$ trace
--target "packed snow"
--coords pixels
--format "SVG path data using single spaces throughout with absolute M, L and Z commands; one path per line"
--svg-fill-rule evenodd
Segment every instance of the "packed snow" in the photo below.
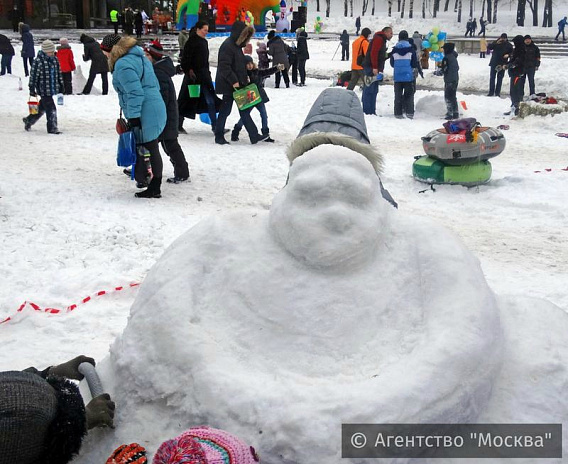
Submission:
M 116 93 L 66 96 L 58 111 L 60 135 L 48 135 L 42 119 L 27 133 L 21 120 L 27 112 L 26 84 L 17 46 L 12 75 L 0 77 L 3 148 L 0 205 L 2 218 L 0 320 L 13 315 L 12 320 L 0 326 L 1 370 L 41 367 L 61 362 L 81 353 L 103 360 L 100 370 L 118 407 L 116 439 L 147 440 L 149 448 L 208 418 L 251 441 L 268 462 L 291 451 L 283 445 L 294 439 L 307 440 L 301 430 L 276 425 L 287 418 L 285 409 L 273 409 L 275 398 L 288 386 L 291 403 L 301 390 L 293 388 L 295 380 L 306 389 L 315 388 L 300 369 L 309 360 L 292 360 L 282 344 L 308 343 L 305 333 L 286 330 L 252 337 L 253 310 L 241 311 L 233 321 L 226 313 L 203 315 L 193 322 L 191 312 L 181 313 L 203 299 L 225 312 L 224 295 L 241 290 L 243 300 L 254 293 L 253 306 L 288 327 L 301 322 L 275 310 L 272 302 L 287 305 L 286 288 L 300 292 L 305 304 L 294 310 L 309 312 L 311 304 L 337 312 L 334 297 L 356 295 L 364 310 L 373 292 L 383 290 L 393 303 L 402 304 L 398 290 L 416 271 L 410 245 L 435 253 L 448 282 L 431 272 L 423 277 L 457 294 L 451 299 L 480 324 L 489 325 L 499 306 L 504 334 L 495 336 L 495 343 L 504 343 L 502 369 L 486 369 L 496 394 L 484 394 L 483 377 L 471 380 L 482 392 L 474 396 L 485 409 L 475 420 L 561 422 L 566 406 L 561 385 L 566 379 L 565 351 L 559 346 L 566 331 L 566 319 L 554 304 L 567 311 L 568 250 L 566 205 L 568 201 L 568 140 L 553 134 L 566 131 L 568 114 L 512 120 L 502 114 L 509 109 L 510 100 L 485 97 L 489 71 L 488 60 L 460 54 L 460 87 L 476 90 L 476 94 L 457 93 L 463 115 L 476 117 L 485 125 L 508 124 L 506 151 L 494 160 L 492 181 L 473 190 L 457 186 L 436 186 L 434 191 L 411 177 L 413 157 L 422 153 L 421 137 L 440 125 L 445 109 L 441 90 L 418 90 L 414 121 L 393 118 L 393 87 L 381 85 L 376 115 L 365 118 L 371 140 L 386 159 L 382 182 L 399 204 L 399 211 L 384 212 L 392 223 L 386 235 L 409 246 L 401 251 L 383 240 L 381 251 L 393 258 L 361 282 L 330 285 L 323 291 L 324 280 L 294 274 L 296 263 L 267 285 L 269 273 L 286 267 L 284 257 L 271 261 L 266 231 L 267 211 L 282 198 L 289 169 L 285 148 L 296 136 L 313 101 L 331 80 L 308 79 L 306 88 L 273 89 L 273 79 L 267 82 L 269 123 L 275 144 L 251 145 L 244 141 L 221 147 L 214 144 L 210 127 L 197 120 L 184 122 L 188 134 L 179 137 L 191 167 L 191 184 L 163 185 L 161 200 L 134 199 L 135 186 L 115 164 L 116 138 L 114 126 L 119 110 Z M 385 338 L 383 367 L 419 343 L 424 332 L 414 332 L 401 344 L 402 330 L 432 322 L 432 328 L 447 333 L 447 343 L 458 343 L 460 317 L 443 304 L 431 309 L 446 312 L 453 324 L 412 314 L 412 296 L 400 315 L 387 308 L 397 325 L 375 333 Z M 346 356 L 356 356 L 360 336 L 371 346 L 381 340 L 363 321 L 308 321 L 313 325 L 302 330 L 346 330 L 338 322 L 353 324 L 351 343 L 342 343 Z M 308 72 L 330 75 L 349 68 L 348 62 L 330 61 L 337 43 L 311 40 Z M 537 90 L 564 97 L 566 59 L 545 59 L 537 75 Z M 198 340 L 187 340 L 182 322 L 203 327 L 203 337 L 214 334 L 219 365 L 204 357 L 186 358 Z M 219 397 L 209 387 L 213 378 L 232 389 L 261 395 L 250 417 L 235 417 L 247 396 Z M 88 455 L 106 456 L 119 444 L 107 430 L 92 433 L 79 462 L 89 462 Z M 192 277 L 221 271 L 209 265 L 229 245 L 242 262 L 223 255 L 227 268 L 239 276 L 235 281 L 209 279 L 198 283 Z M 312 366 L 314 376 L 363 375 L 341 358 L 336 372 L 329 371 L 329 356 L 321 345 L 325 362 Z M 319 404 L 300 412 L 309 423 L 315 413 L 321 427 L 334 413 L 340 422 L 355 410 L 338 408 L 319 418 Z M 63 308 L 78 302 L 76 310 L 50 315 L 27 308 L 15 313 L 25 300 L 43 307 Z M 245 427 L 256 417 L 271 421 L 261 436 Z M 389 385 L 400 398 L 413 386 L 410 380 Z M 251 383 L 248 367 L 262 373 L 265 391 Z M 466 289 L 479 291 L 478 307 L 465 305 Z M 487 339 L 467 362 L 483 358 L 492 343 Z M 82 46 L 72 45 L 83 76 L 88 75 L 88 64 L 81 63 Z M 472 273 L 471 286 L 452 287 L 453 279 L 466 278 L 461 272 Z M 424 80 L 432 88 L 443 87 L 430 68 Z M 119 286 L 127 287 L 81 303 L 82 298 Z M 243 357 L 243 348 L 253 349 L 258 341 L 259 359 Z M 510 380 L 529 376 L 538 389 Z M 428 364 L 432 374 L 443 367 L 434 356 Z M 146 395 L 159 399 L 134 412 Z M 289 373 L 282 385 L 275 383 L 280 369 Z M 127 284 L 142 281 L 151 273 L 140 291 Z M 201 366 L 201 377 L 192 382 L 190 373 Z M 445 369 L 440 380 L 458 381 Z M 229 127 L 238 120 L 235 109 L 227 122 Z M 131 305 L 136 310 L 124 335 Z M 503 401 L 509 397 L 525 399 L 518 404 Z M 499 364 L 497 357 L 485 360 L 490 367 Z M 372 391 L 362 390 L 362 398 L 373 398 Z M 18 91 L 18 76 L 22 76 L 24 91 Z M 164 177 L 174 173 L 166 162 Z M 372 322 L 381 330 L 380 314 Z M 326 444 L 335 453 L 339 442 Z M 440 394 L 435 387 L 423 397 Z M 308 293 L 307 283 L 321 290 Z M 76 75 L 74 92 L 82 90 Z M 437 409 L 436 419 L 448 418 Z M 108 356 L 113 345 L 114 365 Z M 222 323 L 217 333 L 212 325 Z M 212 50 L 221 40 L 213 39 Z

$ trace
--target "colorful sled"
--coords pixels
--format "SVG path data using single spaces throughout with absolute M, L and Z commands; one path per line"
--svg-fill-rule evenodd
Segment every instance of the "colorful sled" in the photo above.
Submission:
M 479 127 L 475 129 L 474 140 L 470 142 L 466 140 L 466 135 L 461 133 L 454 134 L 450 134 L 443 128 L 437 129 L 432 131 L 422 138 L 424 151 L 427 155 L 442 161 L 446 164 L 451 165 L 461 165 L 474 163 L 492 158 L 500 154 L 505 148 L 506 142 L 503 134 L 499 129 L 488 127 Z
M 413 163 L 413 177 L 418 181 L 431 184 L 456 184 L 470 187 L 486 183 L 490 180 L 492 172 L 492 167 L 489 161 L 485 160 L 473 162 L 463 165 L 448 165 L 440 161 L 429 156 L 422 156 Z

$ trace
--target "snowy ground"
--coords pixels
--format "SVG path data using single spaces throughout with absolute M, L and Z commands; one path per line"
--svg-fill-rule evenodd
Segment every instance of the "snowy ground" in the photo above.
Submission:
M 61 136 L 47 135 L 43 119 L 27 134 L 20 119 L 27 114 L 27 79 L 22 78 L 25 91 L 18 91 L 18 78 L 11 76 L 0 77 L 0 103 L 3 175 L 0 181 L 1 254 L 0 319 L 12 315 L 26 299 L 43 307 L 64 308 L 95 292 L 141 280 L 172 241 L 204 217 L 239 209 L 267 210 L 275 193 L 285 184 L 288 167 L 284 149 L 296 136 L 313 100 L 330 81 L 309 79 L 305 88 L 273 89 L 273 81 L 268 81 L 270 128 L 276 143 L 251 146 L 245 139 L 222 148 L 214 144 L 210 128 L 198 121 L 185 121 L 189 134 L 179 137 L 192 169 L 192 183 L 181 185 L 163 184 L 163 199 L 150 201 L 134 199 L 135 187 L 115 164 L 116 136 L 113 126 L 119 111 L 116 95 L 67 96 L 58 113 Z M 568 311 L 567 231 L 568 177 L 568 141 L 553 134 L 567 131 L 568 114 L 513 121 L 502 115 L 510 106 L 509 100 L 475 95 L 459 96 L 469 109 L 463 115 L 476 117 L 485 125 L 510 124 L 505 152 L 493 161 L 493 176 L 490 184 L 473 189 L 454 186 L 437 186 L 435 193 L 411 177 L 413 157 L 422 153 L 421 136 L 440 126 L 444 108 L 442 91 L 418 91 L 415 120 L 397 120 L 392 116 L 393 87 L 382 86 L 378 98 L 378 115 L 366 118 L 372 142 L 379 147 L 387 160 L 382 182 L 398 202 L 401 211 L 431 217 L 455 231 L 480 260 L 488 282 L 495 292 L 546 298 Z M 19 369 L 34 365 L 41 368 L 82 353 L 101 359 L 107 354 L 109 345 L 123 329 L 136 292 L 136 287 L 96 298 L 72 312 L 46 316 L 28 308 L 0 327 L 0 369 Z M 489 70 L 486 62 L 474 56 L 460 56 L 461 85 L 485 92 Z M 565 59 L 545 60 L 537 76 L 537 91 L 558 92 L 565 89 L 565 80 L 558 70 L 567 66 Z M 328 61 L 337 44 L 311 41 L 309 70 L 349 69 L 346 63 Z M 23 75 L 18 48 L 13 65 L 15 75 Z M 426 81 L 441 87 L 441 79 L 427 74 Z M 165 162 L 165 176 L 173 175 L 171 165 Z M 75 55 L 80 62 L 81 47 L 74 45 Z M 233 111 L 228 124 L 235 124 L 237 117 Z

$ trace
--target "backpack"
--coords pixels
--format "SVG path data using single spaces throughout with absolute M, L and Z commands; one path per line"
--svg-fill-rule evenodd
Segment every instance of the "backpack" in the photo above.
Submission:
M 361 41 L 361 42 L 356 60 L 356 64 L 359 66 L 362 66 L 365 56 L 365 54 L 361 53 L 362 47 L 364 41 Z

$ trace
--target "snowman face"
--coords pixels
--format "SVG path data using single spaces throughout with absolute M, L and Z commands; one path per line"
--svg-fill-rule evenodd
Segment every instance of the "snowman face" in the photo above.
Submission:
M 385 203 L 380 194 L 379 180 L 368 160 L 347 148 L 330 145 L 323 145 L 312 150 L 295 160 L 291 168 L 288 185 L 275 197 L 270 213 L 270 228 L 285 249 L 298 259 L 312 266 L 343 269 L 348 265 L 359 265 L 371 257 L 380 238 L 386 212 Z

